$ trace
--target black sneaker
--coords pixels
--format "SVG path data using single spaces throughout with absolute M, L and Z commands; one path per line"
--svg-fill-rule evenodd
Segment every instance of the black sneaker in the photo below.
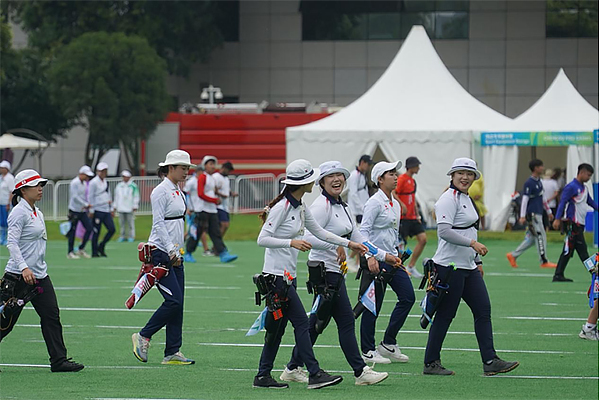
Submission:
M 432 362 L 424 365 L 423 374 L 426 375 L 455 375 L 454 371 L 449 370 L 443 367 L 440 360 L 436 360 Z
M 289 385 L 286 383 L 281 383 L 273 379 L 271 375 L 264 376 L 255 376 L 253 384 L 253 388 L 261 388 L 280 389 L 289 388 Z
M 106 253 L 105 252 L 105 248 L 103 247 L 98 249 L 98 253 L 100 256 L 101 257 L 107 257 Z
M 563 276 L 555 276 L 557 275 L 553 276 L 552 282 L 573 282 L 573 280 L 569 278 L 567 278 Z
M 54 372 L 77 372 L 83 369 L 84 369 L 84 365 L 75 362 L 70 358 L 58 364 L 51 365 L 51 371 Z
M 309 376 L 308 389 L 318 389 L 339 384 L 343 380 L 342 376 L 336 375 L 333 376 L 322 370 L 320 370 L 317 374 Z
M 502 360 L 496 356 L 490 364 L 483 364 L 484 375 L 489 376 L 495 375 L 499 373 L 505 373 L 509 372 L 513 370 L 519 366 L 519 362 L 515 361 L 516 362 L 510 362 Z

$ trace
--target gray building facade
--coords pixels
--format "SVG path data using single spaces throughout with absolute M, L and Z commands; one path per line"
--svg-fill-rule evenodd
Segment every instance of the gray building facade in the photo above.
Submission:
M 226 97 L 237 98 L 239 102 L 310 102 L 315 101 L 347 105 L 362 95 L 382 74 L 402 44 L 401 39 L 335 40 L 304 40 L 302 4 L 300 0 L 278 0 L 274 1 L 240 1 L 239 6 L 239 42 L 227 42 L 214 51 L 208 64 L 196 64 L 188 78 L 169 77 L 168 90 L 180 104 L 187 102 L 200 103 L 200 91 L 209 83 L 221 88 Z M 433 39 L 433 43 L 441 58 L 455 78 L 474 96 L 492 108 L 510 117 L 515 117 L 531 106 L 544 92 L 562 67 L 577 89 L 594 107 L 598 108 L 598 56 L 597 17 L 595 37 L 547 37 L 548 1 L 477 0 L 468 2 L 465 38 L 455 39 Z

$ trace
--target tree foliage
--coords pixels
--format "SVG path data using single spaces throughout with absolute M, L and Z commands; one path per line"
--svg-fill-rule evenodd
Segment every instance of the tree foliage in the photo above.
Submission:
M 49 71 L 52 92 L 55 100 L 69 120 L 88 128 L 90 134 L 85 161 L 90 162 L 92 147 L 99 150 L 99 157 L 109 149 L 121 145 L 125 148 L 129 166 L 137 173 L 137 147 L 140 139 L 145 139 L 167 112 L 169 99 L 167 95 L 165 85 L 167 72 L 165 63 L 149 45 L 144 38 L 117 33 L 95 32 L 83 34 L 58 50 L 55 60 Z
M 123 32 L 128 35 L 136 35 L 144 37 L 160 56 L 166 60 L 169 72 L 179 75 L 187 75 L 192 64 L 199 61 L 206 62 L 211 51 L 224 40 L 216 21 L 223 17 L 224 2 L 210 1 L 154 1 L 148 0 L 128 1 L 6 1 L 16 21 L 20 23 L 28 35 L 30 45 L 46 52 L 53 52 L 62 45 L 66 45 L 84 33 L 97 31 L 116 32 Z
M 25 128 L 38 132 L 47 139 L 52 139 L 63 134 L 69 127 L 69 122 L 63 115 L 60 109 L 52 100 L 48 88 L 49 84 L 47 78 L 48 63 L 42 58 L 38 52 L 30 49 L 16 50 L 11 48 L 11 41 L 10 26 L 4 21 L 0 21 L 2 33 L 0 52 L 1 65 L 0 74 L 0 134 L 10 129 Z

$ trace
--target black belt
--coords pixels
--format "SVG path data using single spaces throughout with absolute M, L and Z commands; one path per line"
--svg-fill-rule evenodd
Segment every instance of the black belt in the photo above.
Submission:
M 468 226 L 464 227 L 452 226 L 452 229 L 460 230 L 464 230 L 469 229 L 473 227 L 475 227 L 478 231 L 479 229 L 479 218 L 476 222 Z
M 168 221 L 173 220 L 185 219 L 185 215 L 180 215 L 182 216 L 165 217 L 164 220 Z

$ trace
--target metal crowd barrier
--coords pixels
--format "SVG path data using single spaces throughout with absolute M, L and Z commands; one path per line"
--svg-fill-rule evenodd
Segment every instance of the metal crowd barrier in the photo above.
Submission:
M 251 175 L 229 176 L 231 191 L 238 193 L 238 197 L 232 197 L 229 203 L 231 213 L 254 213 L 261 212 L 268 203 L 279 193 L 282 176 L 277 177 L 272 174 L 256 174 Z M 69 190 L 70 180 L 61 180 L 54 182 L 49 180 L 45 187 L 42 199 L 39 205 L 47 220 L 66 220 L 68 216 Z M 136 176 L 131 179 L 138 185 L 140 193 L 140 203 L 136 215 L 151 215 L 151 209 L 150 196 L 152 191 L 162 180 L 156 176 Z M 119 177 L 106 178 L 111 192 L 114 196 L 114 191 L 117 184 L 123 180 Z

